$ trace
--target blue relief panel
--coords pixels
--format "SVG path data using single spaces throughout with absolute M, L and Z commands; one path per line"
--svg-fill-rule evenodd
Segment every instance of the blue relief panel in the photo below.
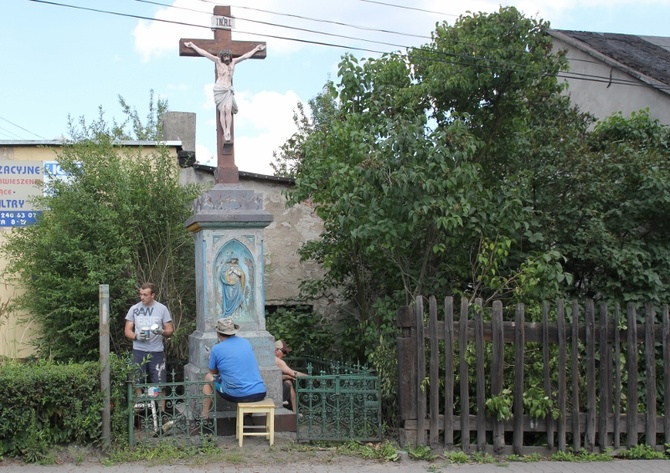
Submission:
M 256 283 L 255 278 L 255 266 L 253 256 L 246 246 L 234 238 L 221 247 L 214 262 L 214 269 L 215 287 L 219 288 L 222 306 L 219 311 L 219 317 L 233 317 L 235 323 L 246 325 L 251 324 L 257 324 L 256 304 L 254 287 Z

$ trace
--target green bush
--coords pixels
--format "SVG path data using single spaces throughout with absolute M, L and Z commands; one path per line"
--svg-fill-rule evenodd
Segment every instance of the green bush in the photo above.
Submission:
M 95 445 L 99 443 L 102 430 L 103 398 L 100 387 L 100 371 L 98 363 L 92 362 L 63 364 L 50 361 L 38 361 L 23 363 L 5 360 L 0 366 L 0 397 L 3 401 L 0 405 L 0 455 L 20 457 L 29 462 L 38 462 L 46 458 L 51 447 L 71 443 Z M 110 359 L 111 369 L 112 441 L 122 445 L 128 440 L 127 421 L 126 383 L 128 368 L 128 362 L 113 355 Z
M 183 225 L 192 214 L 192 201 L 201 192 L 197 185 L 180 185 L 176 158 L 166 146 L 149 149 L 121 144 L 128 139 L 160 139 L 160 129 L 149 131 L 138 128 L 136 113 L 128 112 L 128 121 L 136 125 L 132 135 L 106 123 L 101 109 L 98 119 L 89 124 L 83 118 L 70 124 L 68 141 L 56 150 L 56 159 L 68 179 L 50 179 L 44 183 L 44 194 L 35 198 L 34 205 L 45 210 L 37 223 L 8 232 L 0 245 L 0 253 L 9 262 L 2 272 L 3 282 L 14 284 L 26 290 L 12 300 L 7 310 L 27 314 L 34 323 L 36 334 L 34 345 L 38 356 L 63 361 L 96 361 L 98 357 L 99 317 L 99 284 L 109 285 L 110 344 L 115 353 L 129 352 L 131 344 L 123 334 L 127 309 L 137 301 L 138 286 L 147 281 L 157 285 L 157 299 L 170 309 L 175 329 L 175 337 L 166 346 L 166 357 L 183 361 L 188 355 L 187 335 L 195 316 L 195 278 L 193 237 Z M 156 117 L 150 124 L 160 123 L 160 112 L 168 105 L 159 103 Z
M 278 340 L 284 340 L 292 350 L 291 356 L 298 357 L 315 354 L 327 358 L 335 356 L 332 350 L 335 341 L 333 336 L 332 327 L 325 326 L 318 314 L 314 313 L 309 306 L 298 306 L 291 308 L 285 308 L 279 307 L 275 312 L 266 314 L 266 328 Z

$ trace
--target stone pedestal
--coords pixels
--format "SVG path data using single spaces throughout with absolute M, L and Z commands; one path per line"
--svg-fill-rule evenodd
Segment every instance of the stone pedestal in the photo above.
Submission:
M 212 346 L 218 342 L 215 326 L 218 319 L 225 316 L 230 317 L 241 327 L 237 335 L 251 341 L 267 390 L 268 396 L 274 400 L 278 411 L 287 411 L 282 408 L 282 386 L 281 373 L 274 363 L 274 338 L 265 328 L 264 259 L 263 245 L 264 228 L 272 222 L 272 215 L 264 210 L 262 196 L 251 191 L 241 188 L 239 184 L 217 184 L 209 191 L 201 195 L 194 203 L 194 215 L 186 223 L 187 228 L 195 235 L 196 288 L 197 304 L 196 330 L 189 337 L 189 362 L 185 368 L 185 378 L 189 381 L 202 380 L 208 371 L 209 353 Z M 229 413 L 234 410 L 234 405 L 226 403 L 219 397 L 217 401 L 218 411 Z

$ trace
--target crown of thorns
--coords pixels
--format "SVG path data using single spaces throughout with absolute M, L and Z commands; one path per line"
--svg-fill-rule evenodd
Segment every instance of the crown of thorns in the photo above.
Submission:
M 230 49 L 221 49 L 219 53 L 219 57 L 222 58 L 226 56 L 232 57 L 232 50 Z

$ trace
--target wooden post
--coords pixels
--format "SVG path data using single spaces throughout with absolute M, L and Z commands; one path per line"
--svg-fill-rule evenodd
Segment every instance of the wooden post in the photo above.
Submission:
M 637 423 L 638 413 L 637 409 L 638 399 L 637 388 L 638 374 L 637 337 L 637 325 L 635 305 L 632 303 L 628 303 L 627 308 L 627 329 L 626 366 L 628 376 L 627 395 L 627 447 L 630 448 L 637 445 Z
M 485 358 L 483 324 L 483 315 L 482 310 L 483 300 L 479 297 L 475 302 L 474 312 L 475 332 L 476 374 L 476 394 L 477 416 L 477 450 L 481 452 L 485 451 L 486 441 L 486 405 Z
M 492 396 L 499 396 L 503 389 L 504 365 L 504 333 L 502 316 L 503 314 L 503 307 L 501 301 L 494 301 L 492 315 L 492 363 L 491 384 Z M 503 421 L 499 420 L 496 417 L 493 421 L 493 449 L 496 454 L 501 454 L 505 445 Z
M 622 377 L 621 372 L 621 345 L 619 324 L 621 315 L 619 304 L 615 304 L 614 325 L 614 365 L 615 375 L 614 398 L 614 414 L 613 437 L 613 445 L 614 449 L 618 449 L 620 446 L 621 420 L 621 381 Z
M 515 321 L 516 325 L 515 348 L 515 369 L 513 421 L 514 428 L 513 439 L 513 450 L 515 454 L 522 455 L 524 429 L 523 418 L 524 369 L 525 347 L 525 336 L 524 325 L 525 323 L 524 304 L 517 304 Z
M 596 416 L 597 407 L 596 396 L 595 350 L 595 346 L 596 342 L 595 333 L 594 302 L 590 299 L 586 301 L 585 315 L 586 325 L 585 339 L 586 355 L 586 365 L 587 373 L 586 377 L 587 387 L 587 407 L 585 437 L 585 447 L 588 452 L 593 452 L 595 444 Z
M 579 367 L 579 306 L 576 300 L 572 304 L 571 348 L 571 375 L 572 397 L 572 421 L 573 449 L 576 454 L 581 451 L 579 393 L 579 379 L 580 381 Z
M 453 297 L 446 297 L 444 302 L 445 308 L 444 334 L 445 344 L 445 352 L 444 356 L 445 364 L 445 403 L 444 426 L 444 445 L 446 449 L 452 449 L 454 446 L 454 353 L 454 331 L 453 308 Z
M 652 446 L 656 446 L 656 399 L 657 395 L 656 384 L 656 364 L 655 347 L 654 330 L 655 312 L 652 304 L 646 304 L 645 319 L 645 344 L 644 349 L 645 353 L 646 377 L 645 381 L 647 394 L 647 400 L 646 404 L 647 410 L 646 416 L 645 443 Z
M 664 374 L 663 372 L 664 381 L 664 408 L 665 414 L 663 418 L 664 420 L 664 429 L 665 443 L 670 443 L 670 313 L 668 305 L 664 305 L 662 309 L 662 336 L 663 358 Z
M 430 351 L 430 409 L 430 446 L 437 446 L 439 437 L 439 414 L 440 410 L 439 395 L 440 380 L 439 373 L 439 351 L 437 323 L 437 306 L 435 296 L 429 297 L 429 329 Z
M 554 400 L 552 389 L 551 377 L 550 356 L 549 323 L 549 305 L 547 301 L 543 301 L 542 306 L 542 321 L 543 325 L 542 338 L 543 342 L 542 346 L 543 356 L 543 376 L 544 382 L 543 386 L 545 395 L 551 400 Z M 550 411 L 545 419 L 546 425 L 547 444 L 550 449 L 554 446 L 554 420 Z
M 423 390 L 422 382 L 425 378 L 426 374 L 425 345 L 424 335 L 423 316 L 424 312 L 423 307 L 423 296 L 418 296 L 415 305 L 416 343 L 416 361 L 417 381 L 416 388 L 417 410 L 417 445 L 425 445 L 426 441 L 425 422 L 427 413 L 426 404 L 426 394 Z
M 396 316 L 397 325 L 401 331 L 401 335 L 397 340 L 398 374 L 398 379 L 399 383 L 398 390 L 400 413 L 400 419 L 403 424 L 403 429 L 407 420 L 414 420 L 417 418 L 416 409 L 416 386 L 417 382 L 416 361 L 416 331 L 414 319 L 414 313 L 409 306 L 405 306 L 398 309 Z M 416 436 L 412 442 L 416 448 Z M 406 440 L 401 436 L 401 444 Z
M 611 346 L 609 342 L 609 317 L 608 308 L 606 303 L 600 303 L 600 335 L 599 339 L 600 351 L 600 366 L 599 370 L 600 380 L 600 401 L 598 437 L 599 446 L 602 451 L 611 445 L 611 437 L 608 431 L 608 420 L 611 416 L 612 406 L 611 400 L 612 394 L 612 367 Z
M 461 429 L 462 449 L 464 453 L 470 453 L 471 449 L 470 444 L 469 401 L 469 386 L 468 382 L 469 376 L 469 369 L 466 357 L 467 353 L 467 333 L 468 311 L 468 298 L 462 297 L 459 325 L 460 332 L 459 337 L 459 362 L 461 409 Z
M 563 452 L 566 451 L 566 440 L 567 412 L 566 408 L 567 398 L 566 361 L 566 336 L 565 313 L 565 307 L 564 300 L 557 301 L 557 320 L 558 342 L 558 404 L 559 416 L 557 429 L 558 443 L 558 450 Z
M 99 287 L 99 326 L 100 366 L 100 380 L 103 397 L 102 424 L 102 440 L 103 450 L 108 451 L 111 446 L 111 391 L 110 376 L 111 370 L 109 362 L 110 349 L 109 312 L 109 285 L 101 285 Z

